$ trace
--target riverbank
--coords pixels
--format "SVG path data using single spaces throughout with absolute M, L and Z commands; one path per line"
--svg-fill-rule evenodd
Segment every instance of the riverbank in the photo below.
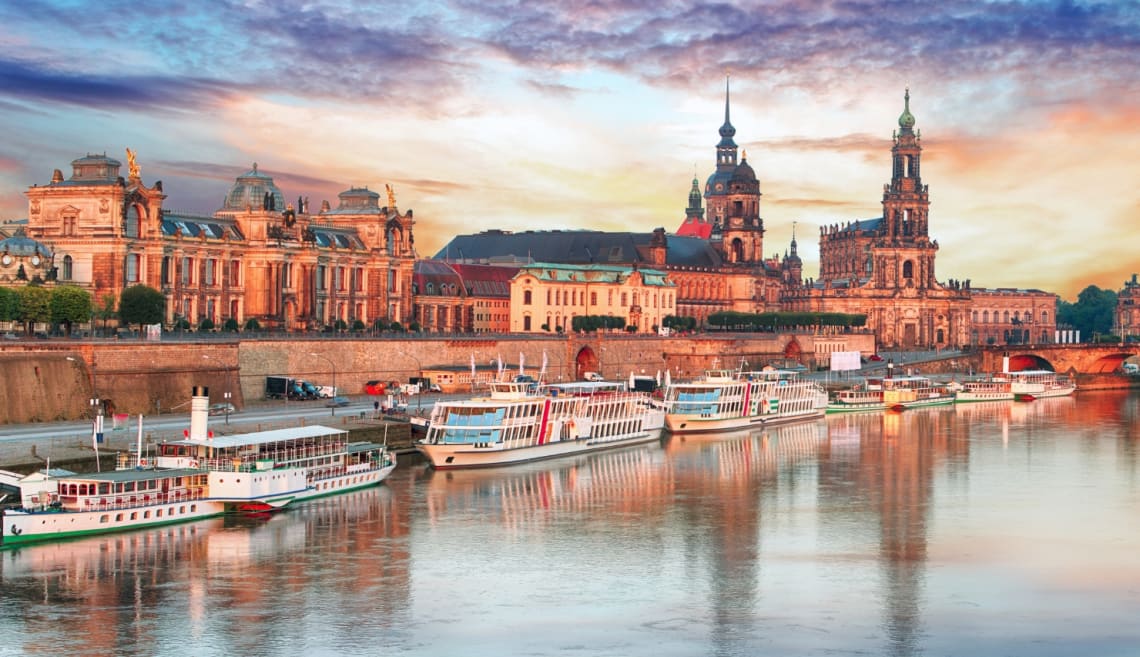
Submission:
M 104 441 L 96 450 L 90 437 L 47 438 L 12 441 L 0 441 L 0 469 L 27 475 L 48 465 L 77 472 L 104 471 L 114 469 L 120 454 L 126 454 L 132 461 L 137 454 L 138 439 L 136 431 L 124 429 L 104 432 Z M 225 427 L 224 434 L 245 433 L 298 426 L 319 424 L 349 431 L 351 441 L 365 441 L 388 444 L 389 448 L 398 454 L 409 454 L 415 452 L 410 423 L 404 418 L 385 416 L 374 418 L 372 413 L 337 416 L 334 423 L 304 419 L 292 422 L 258 423 L 235 421 Z M 145 432 L 142 447 L 144 456 L 155 452 L 155 445 L 164 441 L 182 439 L 182 435 L 175 431 Z M 211 424 L 211 430 L 223 435 L 220 428 Z

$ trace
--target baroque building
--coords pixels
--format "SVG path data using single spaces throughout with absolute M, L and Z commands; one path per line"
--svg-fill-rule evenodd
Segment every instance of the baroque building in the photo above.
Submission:
M 91 292 L 97 306 L 106 295 L 117 299 L 125 288 L 140 283 L 162 291 L 167 300 L 167 324 L 185 320 L 196 326 L 208 319 L 218 326 L 231 319 L 243 327 L 251 318 L 265 328 L 289 330 L 317 329 L 342 323 L 408 320 L 411 310 L 411 283 L 414 254 L 412 210 L 400 213 L 390 187 L 386 206 L 381 207 L 379 193 L 353 187 L 339 195 L 337 208 L 324 201 L 317 212 L 310 212 L 307 199 L 299 197 L 296 205 L 287 203 L 283 193 L 257 165 L 236 179 L 219 210 L 209 217 L 181 214 L 165 210 L 162 181 L 144 184 L 133 152 L 128 148 L 128 176 L 120 176 L 121 162 L 104 155 L 88 155 L 73 161 L 70 179 L 57 169 L 48 184 L 31 186 L 26 193 L 29 200 L 28 236 L 51 245 L 59 281 L 78 285 Z
M 788 284 L 782 301 L 786 310 L 867 314 L 867 325 L 883 346 L 909 348 L 963 347 L 972 344 L 1001 344 L 1051 340 L 1055 329 L 1056 295 L 1036 290 L 990 290 L 971 288 L 970 281 L 939 281 L 934 270 L 939 244 L 930 237 L 930 190 L 921 178 L 921 131 L 915 129 L 916 120 L 910 110 L 908 89 L 891 148 L 891 179 L 883 188 L 881 217 L 821 227 L 819 278 L 800 285 Z
M 1129 280 L 1125 282 L 1123 288 L 1118 294 L 1114 320 L 1114 329 L 1123 340 L 1133 340 L 1140 336 L 1140 282 L 1137 274 L 1133 274 Z

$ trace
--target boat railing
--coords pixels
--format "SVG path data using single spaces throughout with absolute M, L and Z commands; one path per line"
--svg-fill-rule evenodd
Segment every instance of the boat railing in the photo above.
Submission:
M 61 508 L 70 511 L 88 511 L 117 510 L 147 507 L 159 504 L 177 503 L 200 500 L 205 496 L 202 489 L 177 489 L 168 492 L 157 491 L 115 495 L 75 497 L 71 496 L 64 496 L 60 498 Z

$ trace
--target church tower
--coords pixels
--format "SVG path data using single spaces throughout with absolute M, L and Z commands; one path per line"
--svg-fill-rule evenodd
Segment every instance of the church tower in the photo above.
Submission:
M 701 192 L 698 179 L 694 176 L 689 195 L 689 202 L 685 212 L 685 218 L 682 224 L 678 229 L 676 235 L 683 236 L 698 237 L 707 240 L 711 234 L 712 224 L 705 221 Z
M 909 88 L 904 95 L 904 109 L 898 120 L 899 127 L 894 136 L 892 151 L 892 179 L 885 187 L 882 200 L 883 216 L 874 245 L 876 261 L 873 269 L 878 288 L 909 288 L 924 290 L 937 287 L 934 269 L 934 263 L 938 245 L 930 239 L 928 219 L 930 202 L 927 186 L 921 182 L 921 132 L 914 130 L 915 118 L 909 110 Z
M 715 172 L 708 178 L 705 186 L 706 220 L 712 224 L 711 236 L 727 263 L 763 265 L 763 222 L 759 215 L 760 185 L 752 168 L 748 163 L 746 154 L 738 161 L 738 147 L 734 140 L 736 131 L 730 120 L 730 99 L 728 81 L 726 76 L 725 118 L 719 132 L 721 138 L 716 147 L 717 160 Z

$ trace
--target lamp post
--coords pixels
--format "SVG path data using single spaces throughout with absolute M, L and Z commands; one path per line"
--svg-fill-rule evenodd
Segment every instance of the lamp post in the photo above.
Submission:
M 309 353 L 310 356 L 322 359 L 329 363 L 332 372 L 333 402 L 330 406 L 330 414 L 335 415 L 336 406 L 335 399 L 337 391 L 336 384 L 336 371 L 335 364 L 331 359 L 326 356 L 314 353 Z

